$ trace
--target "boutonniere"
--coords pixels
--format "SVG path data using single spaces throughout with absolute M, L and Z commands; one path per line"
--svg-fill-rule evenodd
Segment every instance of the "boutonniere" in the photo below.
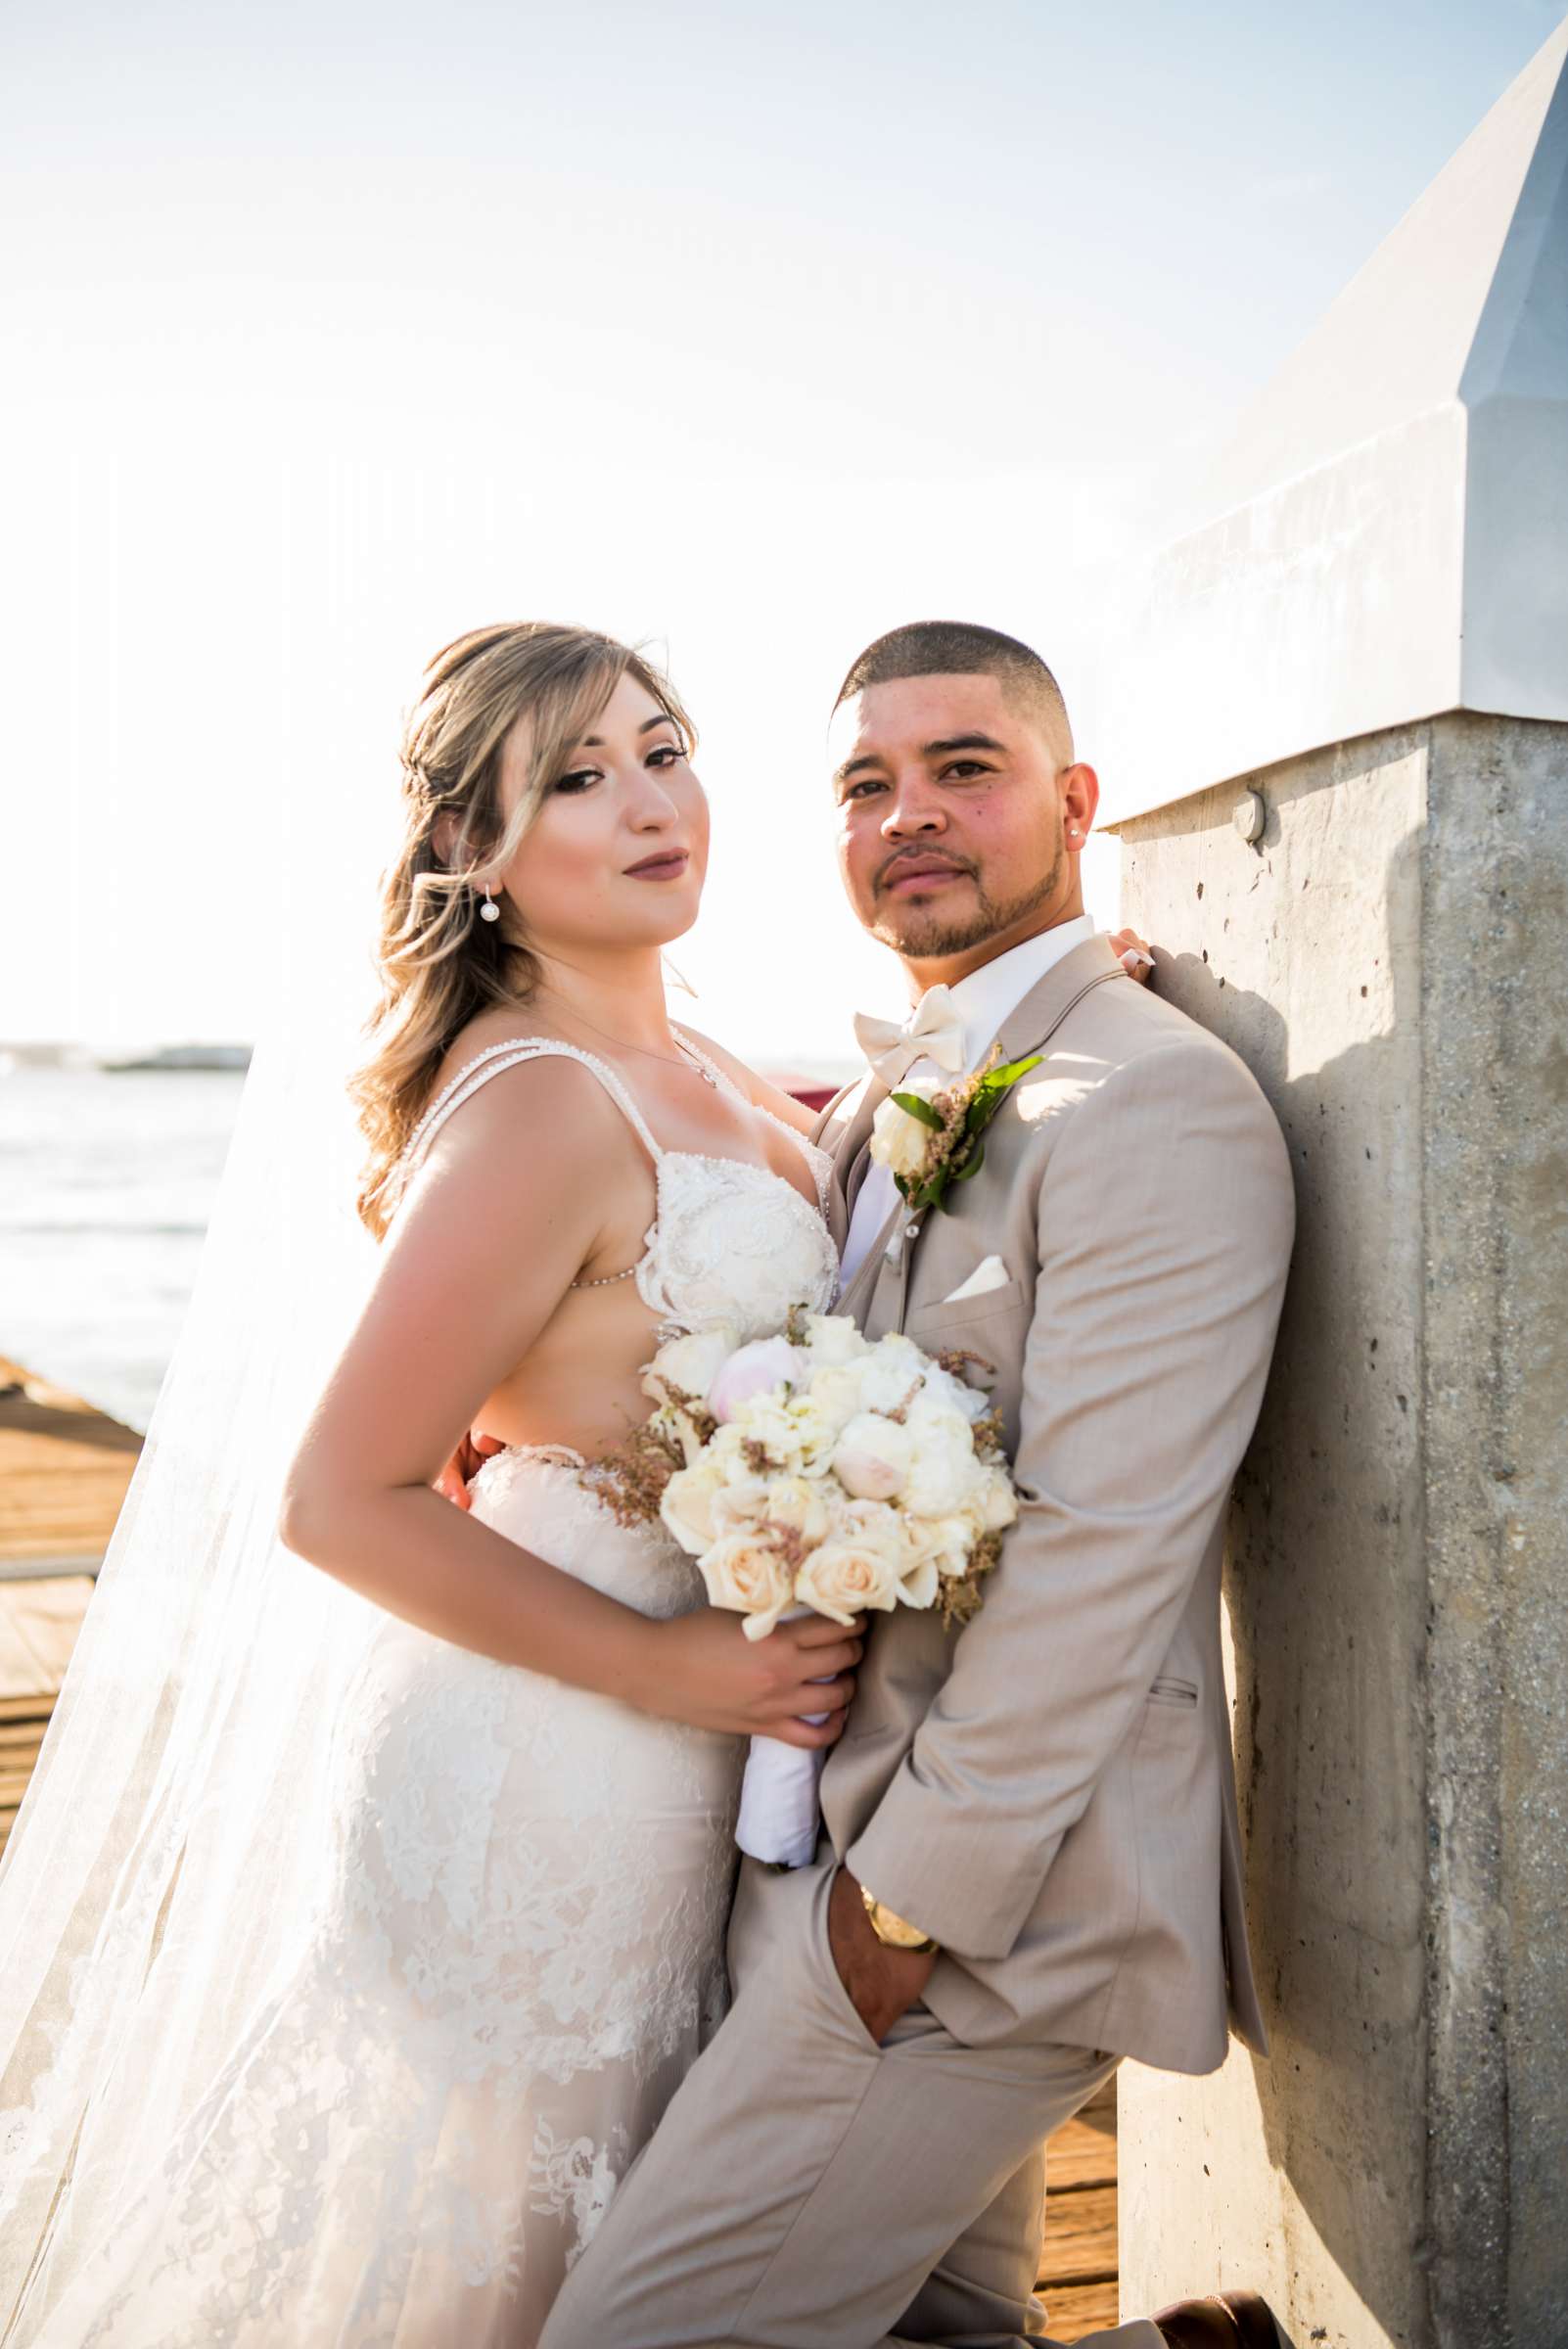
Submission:
M 870 1147 L 872 1161 L 891 1170 L 899 1192 L 911 1209 L 945 1208 L 948 1186 L 971 1179 L 984 1164 L 984 1131 L 1015 1084 L 1044 1057 L 1038 1054 L 998 1066 L 995 1048 L 980 1072 L 948 1082 L 938 1078 L 892 1092 L 875 1113 Z

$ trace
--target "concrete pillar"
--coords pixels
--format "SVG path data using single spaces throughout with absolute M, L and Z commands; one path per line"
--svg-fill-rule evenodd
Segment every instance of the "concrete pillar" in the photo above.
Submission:
M 1238 2050 L 1214 2079 L 1124 2073 L 1121 2158 L 1122 2306 L 1130 2313 L 1224 2280 L 1264 2288 L 1299 2342 L 1553 2348 L 1568 2340 L 1568 725 L 1453 715 L 1287 761 L 1250 780 L 1268 808 L 1263 841 L 1248 847 L 1232 827 L 1233 786 L 1124 825 L 1124 917 L 1176 951 L 1161 988 L 1249 1060 L 1281 1116 L 1299 1186 L 1300 1237 L 1273 1379 L 1234 1505 L 1226 1585 L 1250 1920 L 1274 2047 L 1266 2064 Z
M 1298 1181 L 1301 1232 L 1272 1382 L 1233 1507 L 1226 1591 L 1250 1915 L 1272 2050 L 1198 2082 L 1126 2067 L 1122 2090 L 1121 2297 L 1129 2315 L 1226 2281 L 1264 2289 L 1301 2349 L 1563 2349 L 1568 2332 L 1568 79 L 1562 28 L 1263 399 L 1227 464 L 1242 502 L 1163 558 L 1118 664 L 1129 692 L 1088 714 L 1123 852 L 1122 915 L 1164 949 L 1161 987 L 1249 1061 L 1279 1112 Z M 1255 841 L 1232 817 L 1261 802 Z

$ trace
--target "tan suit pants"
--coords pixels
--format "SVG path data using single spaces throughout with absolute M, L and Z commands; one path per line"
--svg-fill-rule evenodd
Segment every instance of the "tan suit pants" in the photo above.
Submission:
M 957 2043 L 923 2005 L 909 2011 L 880 2048 L 870 2039 L 840 1981 L 827 1939 L 831 1862 L 780 1877 L 745 1864 L 729 1949 L 737 2003 L 617 2192 L 598 2233 L 573 2271 L 542 2336 L 541 2349 L 897 2349 L 900 2343 L 993 2349 L 1048 2340 L 1045 2313 L 1034 2296 L 1044 2195 L 1043 2138 L 1084 2103 L 1116 2068 L 1115 2056 L 1057 2045 L 977 2050 Z M 1101 2349 L 1165 2349 L 1157 2329 L 1142 2321 L 1089 2336 Z

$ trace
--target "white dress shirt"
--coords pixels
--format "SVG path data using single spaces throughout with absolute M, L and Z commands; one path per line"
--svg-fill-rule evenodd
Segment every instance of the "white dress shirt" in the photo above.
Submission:
M 1061 958 L 1097 934 L 1094 919 L 1085 914 L 1049 928 L 995 957 L 951 987 L 950 993 L 962 1020 L 966 1071 L 974 1073 L 1009 1015 Z M 870 1165 L 855 1200 L 842 1260 L 841 1281 L 847 1287 L 877 1238 L 899 1198 L 893 1174 L 885 1166 Z M 909 1081 L 942 1076 L 935 1063 L 927 1057 L 910 1067 Z

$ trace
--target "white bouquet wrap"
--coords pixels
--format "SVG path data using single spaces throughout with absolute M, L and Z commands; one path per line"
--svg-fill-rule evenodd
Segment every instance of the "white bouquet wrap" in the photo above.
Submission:
M 713 1604 L 742 1612 L 748 1636 L 761 1639 L 788 1615 L 808 1609 L 847 1626 L 863 1611 L 941 1606 L 945 1620 L 966 1620 L 980 1604 L 980 1580 L 999 1555 L 1000 1535 L 1018 1514 L 1012 1484 L 985 1398 L 960 1375 L 975 1357 L 935 1360 L 901 1334 L 869 1341 L 849 1318 L 796 1312 L 785 1334 L 736 1347 L 722 1336 L 672 1339 L 647 1367 L 643 1389 L 658 1405 L 641 1437 L 638 1499 L 645 1507 L 659 1482 L 658 1514 L 701 1569 Z M 755 1737 L 746 1772 L 737 1840 L 759 1860 L 800 1865 L 811 1860 L 816 1843 L 821 1754 Z M 645 1466 L 662 1449 L 668 1472 L 649 1481 Z

